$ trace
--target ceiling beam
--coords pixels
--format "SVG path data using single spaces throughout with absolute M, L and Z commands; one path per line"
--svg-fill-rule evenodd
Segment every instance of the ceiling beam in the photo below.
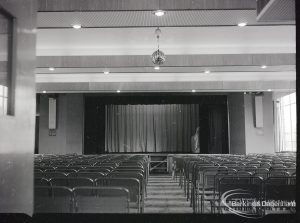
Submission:
M 291 53 L 287 53 L 285 54 L 217 54 L 195 55 L 171 55 L 167 56 L 167 59 L 163 66 L 178 66 L 182 67 L 203 66 L 232 66 L 236 65 L 243 66 L 256 66 L 265 65 L 269 66 L 276 65 L 295 65 L 296 61 L 295 54 Z M 150 55 L 119 55 L 115 56 L 41 56 L 37 57 L 37 67 L 40 68 L 54 67 L 59 68 L 74 68 L 113 67 L 146 67 L 153 66 Z
M 137 82 L 101 83 L 97 82 L 73 83 L 36 83 L 37 93 L 41 93 L 45 90 L 47 93 L 70 92 L 116 92 L 116 90 L 120 90 L 122 92 L 191 92 L 192 88 L 200 92 L 216 92 L 220 91 L 224 92 L 241 91 L 267 91 L 270 89 L 273 91 L 295 91 L 295 81 L 291 81 L 287 80 L 288 81 L 230 81 L 214 81 L 192 82 Z
M 217 10 L 236 9 L 256 9 L 256 0 L 38 0 L 38 11 L 42 12 L 61 11 L 126 11 L 133 11 L 137 10 L 142 11 L 149 11 L 161 9 L 164 10 L 208 10 L 213 9 Z

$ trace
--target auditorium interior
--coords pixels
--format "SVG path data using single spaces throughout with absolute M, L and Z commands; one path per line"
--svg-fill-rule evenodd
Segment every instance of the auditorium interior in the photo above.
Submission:
M 297 103 L 296 90 L 296 33 L 295 0 L 117 0 L 28 0 L 16 1 L 0 0 L 0 213 L 24 213 L 29 216 L 58 214 L 139 214 L 188 214 L 226 216 L 235 216 L 246 219 L 260 219 L 269 216 L 296 216 Z

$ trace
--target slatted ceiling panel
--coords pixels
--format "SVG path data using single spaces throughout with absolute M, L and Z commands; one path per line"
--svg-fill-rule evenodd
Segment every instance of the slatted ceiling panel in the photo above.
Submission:
M 295 65 L 296 61 L 295 54 L 291 53 L 291 54 L 224 54 L 189 55 L 169 55 L 167 60 L 163 66 L 217 66 L 250 65 L 261 66 L 262 62 L 266 62 L 266 65 Z M 80 67 L 84 68 L 85 67 L 112 67 L 116 66 L 123 67 L 147 67 L 154 66 L 148 55 L 123 55 L 121 56 L 41 56 L 37 57 L 37 67 L 74 67 L 72 68 Z
M 185 11 L 168 11 L 166 15 L 161 17 L 154 16 L 151 11 L 117 11 L 95 12 L 42 12 L 38 13 L 37 24 L 38 28 L 71 28 L 72 24 L 80 23 L 84 27 L 155 27 L 159 26 L 161 27 L 194 26 L 235 26 L 240 22 L 246 22 L 250 25 L 259 25 L 282 24 L 296 24 L 292 22 L 261 23 L 256 21 L 256 10 L 208 10 L 204 11 L 188 10 Z
M 257 17 L 258 21 L 263 22 L 267 22 L 286 21 L 294 21 L 295 19 L 295 0 L 270 0 L 260 12 Z
M 179 0 L 172 0 L 174 1 L 166 0 L 160 0 L 160 8 L 163 9 L 243 9 L 255 9 L 256 7 L 255 0 L 183 0 L 185 1 Z
M 266 69 L 263 69 L 259 66 L 230 66 L 208 67 L 167 67 L 163 66 L 156 72 L 159 73 L 202 73 L 206 70 L 210 70 L 212 73 L 215 72 L 270 72 L 291 71 L 295 71 L 296 67 L 295 65 L 282 65 L 280 66 L 270 66 Z M 51 71 L 47 68 L 36 68 L 35 73 L 40 74 L 66 74 L 87 73 L 98 73 L 100 74 L 104 72 L 104 70 L 108 69 L 110 73 L 151 73 L 155 72 L 153 66 L 149 67 L 130 67 L 108 68 L 57 68 L 53 71 Z M 0 67 L 0 73 L 1 71 L 1 65 Z
M 37 83 L 37 92 L 41 93 L 41 92 L 45 90 L 49 93 L 54 92 L 114 92 L 119 89 L 123 92 L 191 92 L 191 89 L 197 89 L 197 91 L 207 91 L 205 92 L 224 91 L 228 92 L 237 91 L 265 91 L 269 89 L 276 91 L 295 90 L 295 81 L 273 81 L 265 82 L 261 83 L 261 81 L 244 81 L 224 82 L 219 81 L 210 82 L 205 81 L 201 82 L 169 82 L 159 83 L 155 82 L 139 83 L 127 82 L 129 83 L 95 83 Z
M 162 9 L 166 10 L 203 9 L 256 9 L 256 0 L 38 0 L 38 10 L 41 11 L 98 11 L 112 10 L 114 11 L 121 10 L 153 10 Z
M 104 10 L 151 10 L 156 8 L 159 4 L 159 0 L 38 0 L 38 11 L 78 11 L 78 10 L 82 11 L 87 10 L 85 11 Z

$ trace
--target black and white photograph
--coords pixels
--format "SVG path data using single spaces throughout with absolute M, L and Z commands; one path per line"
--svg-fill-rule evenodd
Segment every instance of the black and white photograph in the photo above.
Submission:
M 297 132 L 297 121 L 296 68 L 297 64 L 296 53 L 296 0 L 0 0 L 0 223 L 23 222 L 90 222 L 200 222 L 297 222 L 296 202 Z

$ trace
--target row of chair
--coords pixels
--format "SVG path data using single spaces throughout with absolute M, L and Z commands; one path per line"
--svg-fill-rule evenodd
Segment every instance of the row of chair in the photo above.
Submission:
M 146 187 L 148 179 L 148 157 L 140 155 L 74 155 L 41 155 L 35 157 L 35 182 L 36 188 L 43 187 L 48 187 L 52 188 L 61 187 L 66 187 L 70 190 L 79 187 L 87 187 L 94 188 L 105 187 L 106 191 L 110 188 L 112 188 L 114 192 L 116 187 L 128 191 L 128 199 L 130 210 L 135 210 L 135 212 L 143 212 L 144 208 L 144 198 L 146 195 Z M 36 208 L 37 212 L 43 210 L 40 208 Z M 108 197 L 101 196 L 102 199 L 108 199 Z M 82 209 L 73 209 L 75 212 Z M 37 190 L 37 197 L 40 197 Z M 110 201 L 114 201 L 117 199 L 113 199 Z M 101 199 L 98 196 L 97 200 Z
M 272 185 L 268 182 L 277 182 L 276 186 L 277 190 L 286 187 L 290 188 L 293 195 L 294 193 L 296 171 L 295 160 L 295 154 L 282 156 L 270 154 L 253 154 L 245 156 L 237 155 L 221 155 L 216 154 L 212 155 L 172 155 L 175 180 L 176 180 L 179 173 L 179 186 L 184 187 L 184 191 L 194 211 L 203 213 L 205 207 L 210 206 L 211 213 L 215 211 L 216 201 L 220 205 L 222 203 L 220 193 L 225 186 L 222 183 L 222 179 L 229 177 L 233 182 L 237 182 L 237 179 L 243 178 L 250 182 L 261 182 L 260 189 L 260 198 L 267 197 L 276 192 L 270 193 L 270 186 L 266 187 L 265 185 Z M 235 187 L 238 188 L 237 183 L 234 183 Z M 218 186 L 222 184 L 222 188 Z M 289 200 L 292 196 L 288 196 Z M 248 182 L 245 185 L 250 185 Z M 258 181 L 253 179 L 260 179 Z
M 118 187 L 76 187 L 72 188 L 61 186 L 36 186 L 35 189 L 34 203 L 34 207 L 35 213 L 130 213 L 130 197 L 129 192 L 126 188 Z
M 93 179 L 89 178 L 77 177 L 75 178 L 52 178 L 48 179 L 44 178 L 35 178 L 35 186 L 46 186 L 50 187 L 57 186 L 62 186 L 72 188 L 85 186 L 86 187 L 121 187 L 127 189 L 129 192 L 129 200 L 132 208 L 136 208 L 136 212 L 142 213 L 144 209 L 144 194 L 142 190 L 141 183 L 138 179 L 134 178 L 122 178 L 118 177 L 118 178 L 105 177 Z M 39 196 L 39 194 L 36 195 Z

